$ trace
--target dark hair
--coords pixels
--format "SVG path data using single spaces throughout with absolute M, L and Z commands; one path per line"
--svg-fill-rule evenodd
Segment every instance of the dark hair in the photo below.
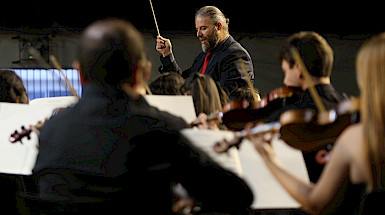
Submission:
M 293 47 L 297 49 L 307 69 L 312 76 L 319 77 L 330 77 L 332 70 L 334 56 L 332 48 L 330 46 L 324 38 L 315 32 L 309 31 L 305 31 L 294 34 L 288 38 L 286 42 L 281 49 L 279 56 L 280 61 L 286 60 L 289 64 L 291 69 L 295 63 L 294 59 L 291 53 L 291 48 Z
M 223 88 L 221 87 L 219 82 L 217 81 L 215 81 L 216 86 L 218 90 L 220 100 L 221 104 L 222 107 L 228 103 L 230 102 L 230 100 L 229 96 Z
M 81 37 L 78 52 L 78 58 L 83 79 L 87 82 L 99 82 L 113 85 L 117 85 L 122 82 L 127 82 L 132 83 L 132 73 L 136 68 L 140 60 L 144 60 L 145 56 L 144 44 L 141 35 L 133 25 L 127 21 L 116 19 L 105 19 L 91 24 L 84 32 Z
M 184 85 L 181 88 L 181 93 L 184 94 L 192 95 L 193 100 L 195 109 L 196 115 L 203 113 L 208 114 L 213 113 L 216 111 L 222 111 L 222 107 L 218 90 L 214 81 L 210 76 L 198 73 L 194 73 L 194 74 L 187 78 Z
M 251 103 L 253 102 L 257 102 L 254 99 L 253 92 L 253 90 L 255 94 L 259 95 L 259 91 L 257 89 L 253 88 L 252 89 L 249 87 L 246 86 L 244 87 L 237 88 L 231 92 L 229 96 L 231 100 L 236 100 L 234 101 L 241 100 L 245 100 Z
M 0 102 L 3 102 L 16 103 L 16 102 L 28 104 L 28 95 L 21 79 L 14 71 L 8 70 L 0 70 Z
M 152 93 L 156 95 L 181 95 L 180 89 L 182 85 L 183 85 L 185 81 L 183 77 L 178 73 L 174 72 L 168 72 L 162 74 L 149 85 L 149 87 Z

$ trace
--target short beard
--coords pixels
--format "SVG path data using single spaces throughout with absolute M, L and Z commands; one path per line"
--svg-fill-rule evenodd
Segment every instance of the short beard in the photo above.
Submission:
M 213 35 L 212 35 L 207 38 L 207 42 L 208 42 L 207 44 L 203 44 L 201 45 L 202 47 L 203 52 L 205 52 L 212 51 L 219 43 L 220 39 L 219 35 L 217 31 L 215 31 L 214 30 Z

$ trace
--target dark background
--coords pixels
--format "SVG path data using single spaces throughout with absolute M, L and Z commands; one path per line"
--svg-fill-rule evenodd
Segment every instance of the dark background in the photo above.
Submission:
M 197 0 L 193 1 L 183 0 L 152 0 L 161 32 L 170 30 L 187 31 L 195 31 L 193 16 L 196 10 L 205 5 L 214 5 L 221 9 L 230 19 L 231 31 L 238 32 L 257 33 L 264 32 L 291 33 L 303 30 L 312 30 L 322 34 L 331 33 L 340 35 L 359 34 L 370 34 L 382 32 L 384 28 L 381 7 L 381 2 L 373 3 L 366 1 L 308 1 L 304 2 L 294 1 L 275 1 L 271 0 L 259 1 L 249 1 L 239 0 L 235 1 L 213 0 Z M 83 28 L 95 20 L 107 17 L 115 17 L 127 19 L 141 30 L 154 30 L 155 26 L 148 0 L 122 1 L 115 0 L 97 1 L 68 0 L 64 1 L 40 0 L 14 0 L 3 4 L 0 16 L 0 24 L 3 28 L 46 29 L 57 25 L 72 28 Z
M 152 0 L 161 35 L 171 39 L 173 43 L 173 49 L 179 64 L 183 69 L 187 69 L 201 50 L 195 35 L 194 13 L 201 7 L 207 5 L 217 6 L 230 20 L 230 32 L 249 52 L 253 60 L 255 76 L 254 86 L 259 89 L 262 95 L 282 85 L 283 74 L 276 56 L 284 40 L 287 36 L 300 31 L 316 31 L 327 39 L 334 51 L 335 57 L 332 78 L 333 85 L 339 90 L 355 96 L 359 94 L 357 83 L 355 79 L 355 56 L 361 44 L 373 35 L 384 31 L 383 7 L 381 2 L 325 1 L 275 1 L 271 0 L 259 1 L 250 1 L 238 0 L 234 1 L 216 0 Z M 111 17 L 121 18 L 131 21 L 145 36 L 145 40 L 153 67 L 150 81 L 155 79 L 159 74 L 157 70 L 160 64 L 159 55 L 155 49 L 155 38 L 157 34 L 149 0 L 121 1 L 116 0 L 98 1 L 67 0 L 63 1 L 42 0 L 14 1 L 3 3 L 0 13 L 0 33 L 11 33 L 21 35 L 50 35 L 50 39 L 56 35 L 77 33 L 96 20 Z M 65 67 L 70 67 L 74 57 L 72 51 L 64 53 L 56 53 L 59 61 Z M 51 44 L 49 48 L 54 48 L 55 44 Z

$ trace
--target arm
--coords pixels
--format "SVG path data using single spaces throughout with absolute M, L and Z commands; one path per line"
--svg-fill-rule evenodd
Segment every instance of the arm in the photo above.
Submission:
M 172 52 L 172 45 L 170 40 L 165 38 L 158 35 L 157 38 L 156 50 L 161 54 L 160 59 L 160 60 L 162 64 L 159 68 L 158 70 L 160 73 L 171 72 L 177 72 L 181 74 L 182 70 L 181 69 L 178 65 Z
M 181 135 L 180 155 L 185 154 L 181 160 L 180 164 L 183 164 L 177 172 L 180 172 L 179 176 L 181 176 L 180 180 L 181 184 L 185 187 L 191 197 L 202 203 L 203 207 L 214 209 L 215 211 L 232 212 L 238 212 L 247 209 L 253 203 L 253 195 L 249 187 L 243 180 L 233 173 L 224 169 L 211 159 L 202 151 L 194 146 L 185 138 Z M 189 157 L 185 155 L 189 153 Z
M 250 78 L 253 84 L 254 79 L 254 75 L 252 62 L 250 57 L 244 50 L 240 49 L 231 52 L 221 63 L 221 72 L 219 81 L 224 90 L 229 94 L 230 93 L 237 88 L 247 86 L 247 83 L 244 76 L 244 72 L 241 64 L 243 63 L 247 73 Z
M 302 205 L 304 209 L 310 212 L 318 213 L 329 208 L 326 207 L 335 207 L 338 202 L 336 196 L 344 194 L 342 187 L 345 185 L 349 176 L 349 172 L 350 156 L 349 149 L 346 145 L 350 142 L 346 142 L 346 133 L 338 140 L 333 150 L 333 153 L 330 160 L 326 166 L 317 184 L 310 183 L 303 181 L 286 170 L 284 166 L 277 158 L 272 147 L 268 143 L 261 141 L 261 138 L 250 136 L 248 137 L 253 143 L 256 149 L 263 159 L 269 169 L 281 185 L 286 189 L 288 193 Z
M 132 139 L 133 149 L 131 153 L 135 154 L 138 160 L 135 159 L 135 165 L 137 168 L 145 170 L 146 177 L 153 178 L 152 186 L 158 187 L 157 184 L 161 184 L 165 180 L 180 183 L 187 191 L 189 195 L 207 209 L 212 209 L 216 211 L 224 211 L 228 212 L 237 211 L 242 211 L 248 208 L 253 202 L 253 195 L 247 184 L 235 174 L 224 169 L 215 162 L 210 159 L 207 154 L 195 146 L 179 132 L 171 131 L 165 131 L 164 127 L 152 131 L 142 135 L 139 135 Z

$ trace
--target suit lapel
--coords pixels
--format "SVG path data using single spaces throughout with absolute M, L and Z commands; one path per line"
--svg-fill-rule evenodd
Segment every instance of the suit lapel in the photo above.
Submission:
M 213 73 L 214 73 L 215 69 L 214 66 L 217 65 L 219 58 L 219 53 L 217 52 L 213 54 L 212 53 L 211 59 L 208 64 L 206 69 L 205 74 L 209 75 Z
M 204 62 L 205 54 L 204 52 L 201 52 L 195 59 L 191 68 L 190 69 L 192 73 L 199 72 L 200 72 L 200 71 L 202 67 Z
M 234 40 L 230 34 L 228 38 L 227 38 L 213 50 L 213 55 L 212 53 L 211 59 L 206 69 L 205 74 L 212 76 L 211 74 L 215 72 L 215 66 L 217 65 L 219 60 L 222 60 L 221 57 L 220 53 L 224 50 L 226 50 Z M 203 62 L 202 60 L 202 64 L 203 66 Z

